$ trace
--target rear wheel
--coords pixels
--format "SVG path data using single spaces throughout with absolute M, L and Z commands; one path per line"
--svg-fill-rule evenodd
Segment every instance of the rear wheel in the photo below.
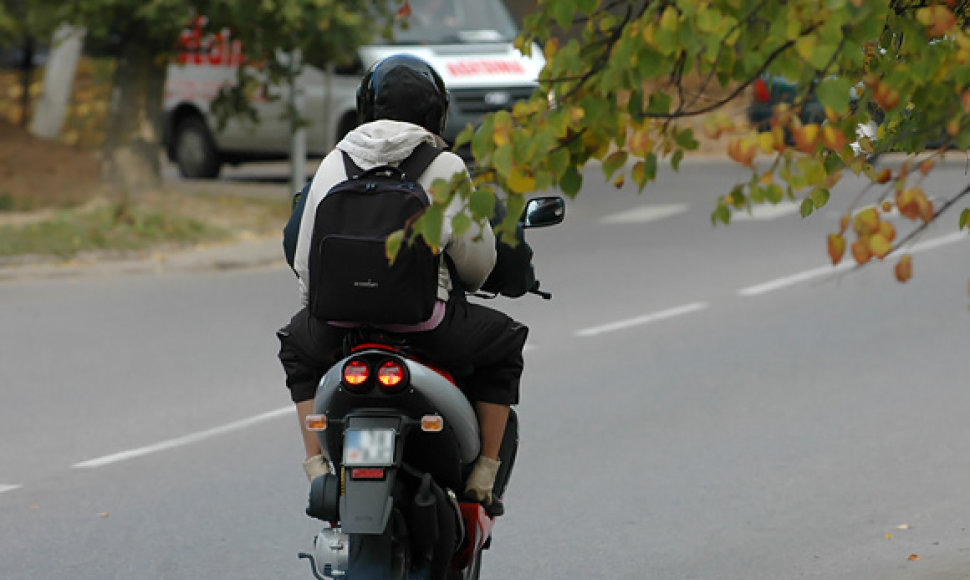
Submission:
M 472 560 L 466 568 L 460 571 L 450 571 L 448 575 L 448 580 L 479 580 L 482 558 L 482 551 L 478 550 L 473 556 Z
M 212 138 L 203 120 L 198 117 L 189 117 L 179 122 L 175 129 L 173 140 L 173 147 L 174 159 L 182 177 L 190 179 L 213 179 L 219 175 L 221 163 Z

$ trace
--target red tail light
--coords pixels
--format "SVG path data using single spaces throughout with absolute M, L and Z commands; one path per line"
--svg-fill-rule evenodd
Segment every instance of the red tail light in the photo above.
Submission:
M 771 96 L 769 88 L 765 80 L 760 77 L 754 81 L 753 88 L 754 98 L 760 102 L 768 102 Z
M 343 371 L 343 379 L 344 383 L 350 386 L 357 386 L 363 384 L 368 380 L 370 372 L 369 366 L 363 360 L 351 360 L 345 364 Z
M 382 386 L 388 389 L 392 389 L 401 385 L 405 378 L 405 371 L 403 365 L 396 361 L 386 361 L 378 368 L 377 375 L 378 380 Z

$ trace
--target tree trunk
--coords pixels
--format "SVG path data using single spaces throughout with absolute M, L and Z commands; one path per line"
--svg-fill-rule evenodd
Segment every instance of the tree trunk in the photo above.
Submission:
M 66 113 L 82 49 L 86 29 L 63 24 L 53 33 L 50 55 L 45 68 L 41 94 L 36 104 L 29 131 L 35 135 L 47 139 L 56 139 L 60 133 Z
M 134 33 L 126 35 L 121 45 L 118 63 L 114 77 L 114 84 L 103 157 L 102 176 L 117 195 L 139 194 L 159 187 L 161 183 L 160 142 L 160 130 L 166 63 L 160 60 L 148 44 L 141 41 L 149 35 Z

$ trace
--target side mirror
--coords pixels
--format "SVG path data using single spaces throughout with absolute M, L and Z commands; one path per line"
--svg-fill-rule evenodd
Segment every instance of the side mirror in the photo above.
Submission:
M 525 208 L 521 220 L 524 228 L 530 228 L 551 226 L 561 223 L 565 216 L 565 203 L 562 197 L 556 196 L 544 196 L 530 199 Z

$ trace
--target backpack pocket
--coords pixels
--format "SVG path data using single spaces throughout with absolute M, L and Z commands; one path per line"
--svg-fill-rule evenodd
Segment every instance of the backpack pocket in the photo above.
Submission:
M 428 248 L 419 246 L 421 242 L 402 246 L 393 264 L 387 260 L 384 239 L 369 237 L 342 235 L 328 235 L 321 240 L 317 257 L 319 263 L 310 269 L 311 273 L 310 286 L 315 289 L 311 294 L 310 311 L 313 316 L 330 321 L 382 324 L 394 323 L 415 324 L 427 320 L 432 314 L 437 295 L 438 259 Z

